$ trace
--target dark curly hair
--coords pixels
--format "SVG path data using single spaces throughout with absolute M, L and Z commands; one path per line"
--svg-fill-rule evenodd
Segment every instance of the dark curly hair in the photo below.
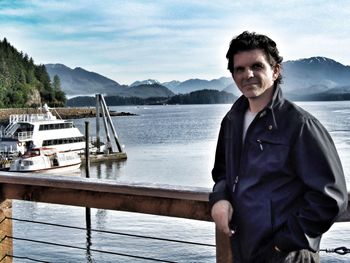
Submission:
M 243 33 L 232 39 L 226 57 L 228 60 L 228 68 L 232 74 L 233 73 L 234 65 L 234 55 L 242 51 L 248 51 L 256 49 L 260 49 L 263 50 L 270 65 L 273 67 L 277 64 L 281 64 L 283 60 L 283 57 L 279 55 L 279 51 L 278 51 L 276 43 L 271 39 L 265 35 L 257 34 L 253 32 L 244 31 Z M 280 84 L 282 81 L 282 75 L 280 74 L 278 78 L 275 80 L 275 84 Z

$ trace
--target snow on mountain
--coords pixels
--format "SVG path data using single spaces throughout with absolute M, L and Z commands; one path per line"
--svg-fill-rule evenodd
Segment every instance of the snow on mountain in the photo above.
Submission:
M 131 84 L 130 86 L 132 87 L 134 86 L 145 85 L 160 84 L 160 82 L 156 80 L 152 79 L 149 79 L 141 81 L 136 81 Z

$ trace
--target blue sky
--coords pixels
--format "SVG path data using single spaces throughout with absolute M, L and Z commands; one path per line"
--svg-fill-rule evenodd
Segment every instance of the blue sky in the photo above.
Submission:
M 156 1 L 116 0 L 59 0 L 55 1 L 37 0 L 0 0 L 0 39 L 6 37 L 11 44 L 33 58 L 36 64 L 61 63 L 73 68 L 78 67 L 104 75 L 122 84 L 130 84 L 137 80 L 156 79 L 162 82 L 174 80 L 182 81 L 191 78 L 212 79 L 227 75 L 225 54 L 231 38 L 245 30 L 266 34 L 276 41 L 285 60 L 292 60 L 317 56 L 324 56 L 335 60 L 345 65 L 350 65 L 350 1 L 330 0 L 326 1 L 254 0 L 247 1 L 223 0 L 160 0 Z

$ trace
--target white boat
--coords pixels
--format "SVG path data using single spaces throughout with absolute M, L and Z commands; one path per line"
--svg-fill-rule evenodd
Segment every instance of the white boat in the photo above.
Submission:
M 10 158 L 19 154 L 23 154 L 33 148 L 39 148 L 43 147 L 48 148 L 54 148 L 59 152 L 76 151 L 82 153 L 85 148 L 85 139 L 82 133 L 74 125 L 72 121 L 57 119 L 50 111 L 49 107 L 45 104 L 43 108 L 43 113 L 39 114 L 29 114 L 11 115 L 9 119 L 9 124 L 0 132 L 0 154 Z
M 81 159 L 78 153 L 73 151 L 63 152 L 59 152 L 52 148 L 33 148 L 22 155 L 14 159 L 11 164 L 9 171 L 12 172 L 46 172 L 44 173 L 71 171 L 79 168 L 81 164 Z

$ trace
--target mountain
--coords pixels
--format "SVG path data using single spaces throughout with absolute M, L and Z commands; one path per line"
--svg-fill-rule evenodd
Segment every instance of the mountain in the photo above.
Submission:
M 348 86 L 350 85 L 350 67 L 342 65 L 342 64 L 331 59 L 323 57 L 312 57 L 310 58 L 284 62 L 282 66 L 283 68 L 283 89 L 285 93 L 292 96 L 296 95 L 300 96 L 305 95 L 319 94 L 324 92 L 331 93 L 338 93 L 337 89 L 341 87 Z
M 238 97 L 239 96 L 243 95 L 242 94 L 233 81 L 231 84 L 230 84 L 221 91 L 224 91 L 230 93 Z
M 181 82 L 176 80 L 172 80 L 174 81 L 166 82 L 162 83 L 162 85 L 166 87 L 172 91 L 174 92 L 176 88 L 180 83 L 181 85 Z
M 144 98 L 157 97 L 170 97 L 174 95 L 174 93 L 167 88 L 159 84 L 155 83 L 153 84 L 143 84 L 135 86 L 132 86 L 127 89 L 125 93 L 121 93 L 117 96 L 132 97 Z
M 151 79 L 146 79 L 148 80 L 141 81 L 137 81 L 133 82 L 130 86 L 132 86 L 130 87 L 142 85 L 146 84 L 144 85 L 160 84 L 159 81 Z
M 148 98 L 153 96 L 168 97 L 177 94 L 186 94 L 194 91 L 206 89 L 211 90 L 225 91 L 233 94 L 239 97 L 241 94 L 231 77 L 223 77 L 216 79 L 209 80 L 199 79 L 191 79 L 180 82 L 176 80 L 168 82 L 160 83 L 156 80 L 149 79 L 142 81 L 136 81 L 129 86 L 121 85 L 114 81 L 96 73 L 87 71 L 81 68 L 72 69 L 60 64 L 49 64 L 46 69 L 52 78 L 55 73 L 60 77 L 63 91 L 70 97 L 80 95 L 92 95 L 96 93 L 101 93 L 113 96 Z M 292 99 L 305 99 L 316 98 L 315 94 L 324 94 L 321 98 L 331 98 L 330 94 L 336 94 L 337 99 L 348 93 L 350 83 L 350 67 L 325 57 L 312 57 L 293 61 L 287 61 L 282 64 L 282 68 L 283 82 L 282 86 L 285 96 Z
M 350 67 L 342 65 L 342 64 L 331 59 L 323 57 L 312 57 L 293 61 L 287 61 L 282 64 L 283 83 L 282 87 L 285 94 L 290 97 L 296 97 L 309 96 L 313 94 L 317 94 L 325 92 L 329 93 L 340 93 L 336 90 L 350 85 Z M 187 80 L 183 82 L 175 82 L 161 83 L 175 93 L 181 94 L 203 89 L 209 89 L 222 90 L 231 93 L 238 97 L 241 94 L 231 77 L 222 77 L 222 78 L 210 80 L 194 79 Z
M 91 72 L 79 67 L 72 69 L 62 64 L 46 64 L 45 66 L 48 73 L 52 80 L 54 75 L 58 75 L 61 81 L 62 88 L 69 98 L 70 97 L 81 95 L 92 95 L 98 93 L 110 95 L 114 95 L 119 92 L 121 92 L 127 88 L 127 86 L 123 86 L 116 82 L 97 73 Z
M 183 82 L 172 82 L 162 83 L 163 85 L 167 87 L 175 93 L 178 94 L 183 94 L 198 90 L 208 89 L 211 90 L 218 90 L 220 91 L 227 87 L 229 84 L 233 83 L 233 82 L 232 78 L 222 77 L 218 79 L 209 80 L 197 79 L 190 79 Z
M 130 87 L 126 85 L 121 85 L 115 81 L 94 72 L 91 72 L 79 67 L 72 69 L 62 64 L 46 64 L 45 67 L 52 80 L 56 74 L 58 75 L 61 81 L 62 88 L 68 97 L 83 96 L 92 96 L 98 92 L 107 96 L 134 97 L 144 98 L 155 97 L 168 97 L 174 95 L 169 89 L 159 84 L 159 81 L 151 80 L 134 82 L 132 86 Z

